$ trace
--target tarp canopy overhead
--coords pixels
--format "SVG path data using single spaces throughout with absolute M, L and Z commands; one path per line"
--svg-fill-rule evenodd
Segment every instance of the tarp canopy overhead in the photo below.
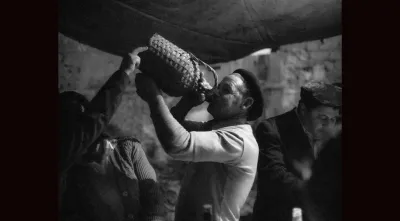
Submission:
M 148 40 L 154 33 L 158 33 L 182 48 L 191 52 L 204 61 L 208 63 L 224 62 L 237 59 L 263 48 L 275 48 L 281 45 L 330 37 L 341 34 L 341 0 L 59 0 L 59 31 L 65 35 L 109 53 L 120 55 L 130 52 L 133 48 L 147 44 Z

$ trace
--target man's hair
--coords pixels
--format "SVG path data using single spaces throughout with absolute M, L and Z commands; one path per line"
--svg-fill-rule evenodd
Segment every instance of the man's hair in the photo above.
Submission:
M 254 101 L 250 108 L 249 107 L 248 113 L 247 120 L 251 121 L 255 120 L 261 116 L 264 110 L 264 102 L 262 93 L 258 80 L 254 74 L 246 70 L 242 69 L 236 69 L 232 74 L 236 73 L 240 76 L 243 81 L 245 86 L 245 90 L 246 90 L 243 95 L 246 97 L 252 97 Z
M 252 88 L 251 86 L 242 75 L 238 74 L 238 77 L 242 79 L 241 80 L 245 83 L 244 84 L 243 98 L 253 97 Z M 251 112 L 254 106 L 254 103 L 253 103 L 248 110 L 247 115 L 248 115 L 247 117 L 248 121 L 251 116 Z M 255 100 L 254 102 L 256 102 Z
M 238 74 L 237 76 L 244 82 L 244 86 L 243 97 L 248 98 L 246 97 L 251 97 L 251 88 L 247 81 L 244 79 L 242 75 Z
M 77 92 L 73 91 L 66 91 L 59 94 L 59 105 L 62 110 L 69 109 L 73 110 L 76 109 L 80 108 L 80 104 L 81 105 L 86 109 L 89 105 L 89 100 L 83 95 Z
M 312 97 L 306 96 L 308 97 L 301 98 L 299 102 L 300 103 L 304 104 L 304 105 L 307 109 L 308 110 L 312 110 L 320 106 L 324 106 L 324 104 L 323 104 L 316 99 Z

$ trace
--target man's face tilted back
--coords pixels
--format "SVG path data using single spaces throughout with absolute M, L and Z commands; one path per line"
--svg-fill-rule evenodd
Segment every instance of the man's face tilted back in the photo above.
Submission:
M 226 76 L 219 84 L 215 94 L 214 93 L 212 101 L 209 105 L 207 109 L 214 119 L 220 120 L 227 119 L 240 116 L 245 116 L 248 110 L 253 103 L 253 98 L 246 96 L 247 89 L 245 84 L 241 76 L 237 73 L 233 73 L 233 74 Z

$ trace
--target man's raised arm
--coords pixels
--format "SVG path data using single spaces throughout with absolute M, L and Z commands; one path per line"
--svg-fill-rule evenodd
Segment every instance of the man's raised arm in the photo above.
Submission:
M 68 122 L 67 119 L 62 119 L 65 124 L 61 125 L 60 144 L 60 168 L 62 172 L 69 168 L 78 157 L 85 152 L 88 147 L 100 136 L 111 119 L 116 110 L 120 104 L 124 90 L 129 85 L 130 81 L 129 77 L 140 64 L 140 58 L 137 54 L 148 49 L 145 47 L 136 48 L 131 54 L 123 58 L 120 69 L 113 74 L 102 87 L 89 104 L 86 111 L 78 117 L 74 118 L 73 122 Z M 65 117 L 62 114 L 61 117 Z
M 203 122 L 190 121 L 185 119 L 185 118 L 192 108 L 201 104 L 205 101 L 205 97 L 204 94 L 198 95 L 194 94 L 190 94 L 192 95 L 183 96 L 176 106 L 172 107 L 170 111 L 173 116 L 186 130 L 191 131 L 202 131 L 206 130 L 207 123 Z

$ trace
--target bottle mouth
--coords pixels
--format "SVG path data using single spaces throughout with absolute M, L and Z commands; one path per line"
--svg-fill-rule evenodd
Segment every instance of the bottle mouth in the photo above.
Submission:
M 214 100 L 215 90 L 213 89 L 208 91 L 205 93 L 205 101 L 209 103 L 210 103 Z

